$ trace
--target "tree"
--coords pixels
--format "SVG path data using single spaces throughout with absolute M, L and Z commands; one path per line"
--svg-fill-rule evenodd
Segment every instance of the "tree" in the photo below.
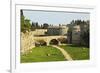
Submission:
M 61 26 L 61 24 L 58 25 Z
M 21 10 L 21 16 L 25 16 L 23 14 L 23 10 Z
M 40 27 L 39 26 L 37 21 L 36 24 L 36 28 Z
M 28 32 L 29 31 L 31 27 L 30 20 L 29 19 L 25 19 L 25 28 Z
M 82 40 L 81 44 L 85 46 L 89 47 L 89 28 L 86 32 L 85 30 L 81 35 L 82 39 L 81 42 Z
M 67 36 L 68 34 L 68 40 L 70 44 L 72 40 L 72 35 L 73 31 L 72 31 L 74 26 L 78 25 L 79 27 L 80 25 L 80 33 L 81 31 L 80 37 L 81 35 L 80 39 L 81 45 L 83 45 L 89 47 L 89 20 L 87 21 L 83 21 L 85 20 L 81 21 L 83 20 L 73 20 L 69 23 L 71 24 L 66 25 L 69 27 L 67 34 L 68 32 Z
M 43 24 L 43 29 L 47 29 L 49 25 L 46 23 Z
M 33 32 L 36 28 L 36 24 L 33 22 L 32 21 L 31 29 Z
M 70 24 L 73 25 L 75 22 L 73 19 Z
M 25 19 L 24 15 L 23 14 L 23 10 L 21 10 L 21 32 L 25 32 L 30 30 L 31 26 L 30 21 L 29 19 Z
M 68 43 L 70 43 L 71 45 L 72 41 L 72 30 L 73 29 L 69 28 L 67 33 L 68 39 Z
M 25 18 L 23 14 L 23 11 L 21 9 L 21 30 L 23 33 L 24 29 L 24 20 Z

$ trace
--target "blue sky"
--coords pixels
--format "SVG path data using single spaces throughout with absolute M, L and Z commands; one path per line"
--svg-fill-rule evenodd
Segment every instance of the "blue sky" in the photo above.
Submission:
M 34 22 L 38 22 L 40 24 L 46 23 L 55 25 L 62 24 L 68 24 L 73 20 L 81 19 L 82 20 L 89 20 L 90 18 L 90 14 L 88 13 L 81 13 L 67 12 L 61 12 L 47 11 L 36 11 L 32 10 L 34 11 L 30 10 L 23 10 L 23 13 L 25 17 L 31 20 L 31 23 L 33 21 Z

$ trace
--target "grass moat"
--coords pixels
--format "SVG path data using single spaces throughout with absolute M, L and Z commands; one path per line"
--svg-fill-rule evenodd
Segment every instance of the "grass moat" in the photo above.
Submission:
M 55 61 L 64 61 L 65 59 L 62 53 L 57 49 L 53 47 L 49 46 L 39 46 L 41 47 L 36 47 L 32 49 L 32 52 L 27 54 L 28 55 L 21 55 L 21 61 L 22 63 L 33 62 L 42 62 Z
M 32 48 L 32 51 L 31 52 L 27 54 L 21 55 L 21 63 L 25 63 L 38 62 L 43 62 L 58 61 L 67 61 L 64 57 L 60 50 L 58 50 L 58 49 L 51 46 L 40 46 L 38 47 Z M 60 45 L 59 47 L 63 48 L 66 52 L 67 51 L 74 61 L 75 60 L 89 60 L 89 48 L 84 47 L 80 46 L 72 45 Z

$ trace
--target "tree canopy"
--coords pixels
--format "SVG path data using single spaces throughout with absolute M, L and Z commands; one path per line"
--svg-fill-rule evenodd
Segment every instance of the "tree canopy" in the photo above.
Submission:
M 30 21 L 29 19 L 25 19 L 25 17 L 23 13 L 23 10 L 21 10 L 21 32 L 25 32 L 30 30 L 31 26 Z

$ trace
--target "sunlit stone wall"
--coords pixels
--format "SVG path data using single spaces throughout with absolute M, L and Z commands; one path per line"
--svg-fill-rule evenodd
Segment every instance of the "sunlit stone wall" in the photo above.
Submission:
M 20 49 L 22 54 L 26 53 L 30 50 L 35 47 L 34 41 L 33 38 L 34 37 L 32 32 L 27 32 L 25 33 L 21 32 L 21 48 Z

